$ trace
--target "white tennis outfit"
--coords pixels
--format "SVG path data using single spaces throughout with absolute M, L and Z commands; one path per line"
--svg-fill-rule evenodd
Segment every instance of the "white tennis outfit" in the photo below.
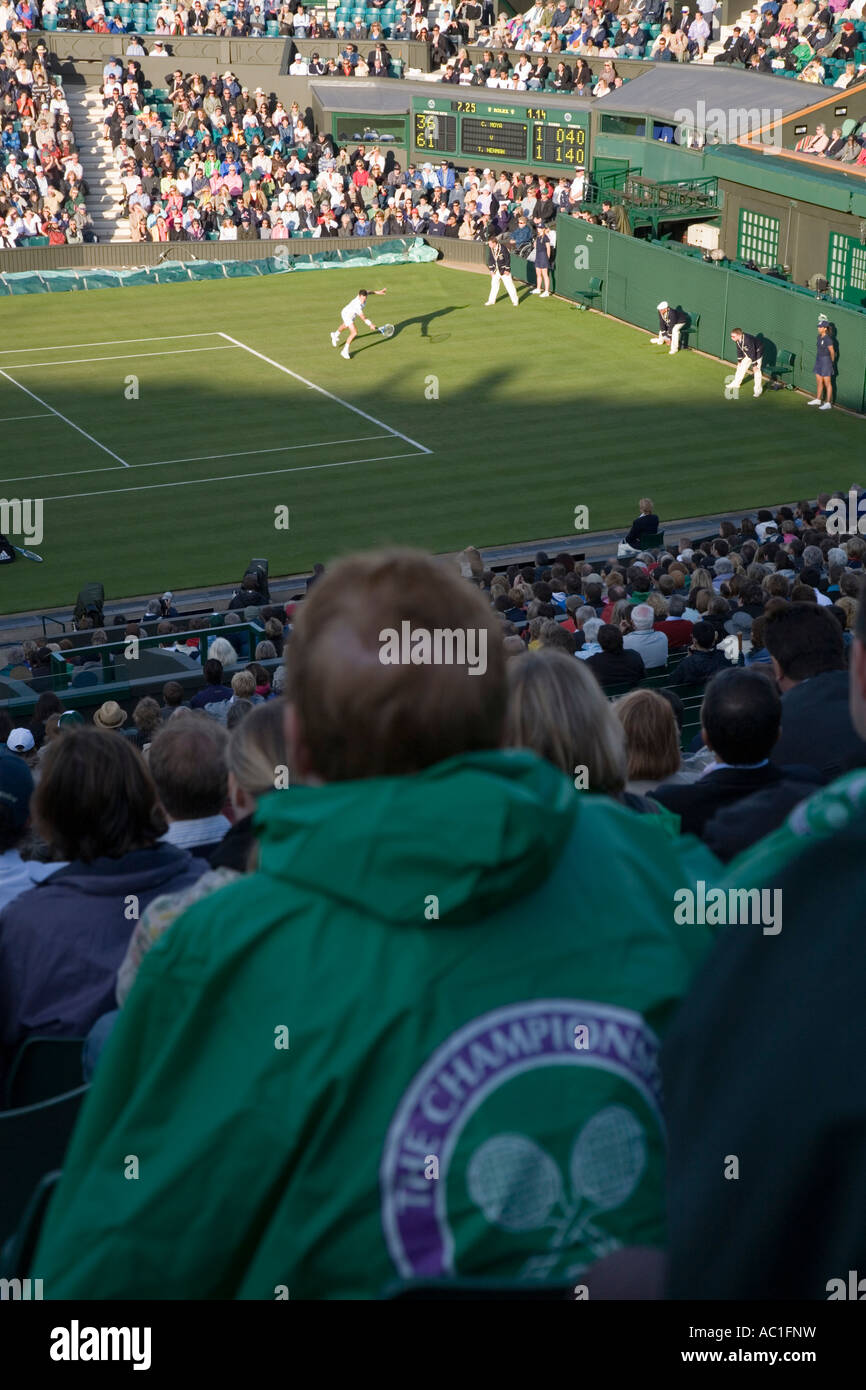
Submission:
M 348 327 L 352 327 L 354 320 L 359 317 L 365 318 L 365 305 L 360 296 L 356 296 L 353 300 L 344 307 L 341 312 L 341 316 L 344 326 Z

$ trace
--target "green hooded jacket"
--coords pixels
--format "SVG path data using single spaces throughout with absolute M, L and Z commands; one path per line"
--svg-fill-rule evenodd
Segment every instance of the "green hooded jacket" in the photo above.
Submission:
M 33 1265 L 48 1298 L 373 1298 L 401 1279 L 458 1277 L 562 1282 L 619 1245 L 663 1243 L 663 1131 L 658 1065 L 659 1040 L 709 943 L 708 928 L 674 926 L 674 892 L 699 877 L 718 877 L 718 863 L 695 841 L 674 842 L 657 821 L 597 796 L 579 795 L 561 773 L 529 752 L 509 751 L 460 756 L 418 774 L 271 793 L 259 803 L 260 868 L 186 911 L 147 954 L 87 1097 Z

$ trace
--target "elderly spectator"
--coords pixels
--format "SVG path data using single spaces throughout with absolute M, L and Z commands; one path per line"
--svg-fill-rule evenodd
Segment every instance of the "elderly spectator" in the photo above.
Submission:
M 638 652 L 647 669 L 664 666 L 667 662 L 669 645 L 667 636 L 661 631 L 654 630 L 655 615 L 652 607 L 645 603 L 641 603 L 634 606 L 631 611 L 630 630 L 624 636 L 624 649 Z

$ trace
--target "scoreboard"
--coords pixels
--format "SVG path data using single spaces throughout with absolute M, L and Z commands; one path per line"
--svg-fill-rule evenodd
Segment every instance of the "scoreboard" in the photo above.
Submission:
M 457 131 L 457 120 L 456 116 L 424 111 L 414 111 L 413 116 L 413 145 L 421 152 L 435 152 L 448 153 L 456 151 Z
M 559 168 L 564 174 L 586 168 L 589 142 L 589 113 L 587 109 L 532 105 L 528 102 L 441 98 L 412 97 L 412 153 L 423 159 L 433 153 L 446 156 L 465 156 L 472 160 L 492 161 L 505 166 L 513 164 Z

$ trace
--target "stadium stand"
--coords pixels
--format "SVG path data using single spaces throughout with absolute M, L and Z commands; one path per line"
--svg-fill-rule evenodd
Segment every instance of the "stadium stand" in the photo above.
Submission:
M 16 247 L 74 244 L 95 240 L 85 201 L 87 190 L 67 101 L 62 86 L 51 75 L 45 44 L 23 34 L 17 39 L 6 30 L 0 48 L 0 245 L 9 250 Z

